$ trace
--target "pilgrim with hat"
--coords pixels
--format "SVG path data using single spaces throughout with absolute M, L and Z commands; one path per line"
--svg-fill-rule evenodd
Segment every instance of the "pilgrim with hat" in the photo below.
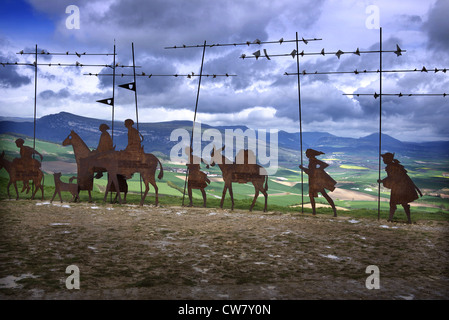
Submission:
M 110 129 L 108 125 L 103 123 L 99 126 L 99 130 L 102 132 L 99 141 L 98 146 L 96 150 L 98 152 L 104 152 L 114 150 L 113 141 L 110 134 L 109 134 L 107 130 Z
M 315 207 L 315 202 L 314 198 L 318 196 L 318 192 L 320 192 L 332 207 L 334 213 L 334 217 L 338 216 L 337 215 L 335 205 L 333 201 L 326 192 L 325 189 L 328 189 L 329 191 L 333 191 L 337 182 L 323 170 L 330 165 L 322 161 L 317 159 L 316 156 L 324 154 L 323 152 L 310 149 L 306 149 L 306 155 L 309 159 L 309 165 L 307 169 L 301 165 L 298 167 L 301 169 L 308 175 L 309 179 L 309 192 L 310 200 L 314 216 L 316 214 Z
M 97 153 L 101 153 L 115 150 L 115 148 L 113 145 L 113 141 L 111 136 L 107 130 L 110 129 L 108 125 L 103 123 L 99 127 L 100 132 L 102 132 L 99 141 L 97 148 L 97 149 L 92 152 Z M 94 178 L 100 179 L 103 175 L 102 171 L 98 171 Z
M 409 223 L 411 223 L 410 212 L 410 207 L 409 203 L 419 198 L 418 193 L 422 197 L 422 193 L 407 174 L 407 170 L 403 167 L 397 159 L 394 159 L 394 154 L 388 152 L 381 155 L 386 166 L 385 170 L 387 173 L 387 177 L 381 180 L 378 180 L 378 183 L 382 183 L 385 188 L 391 189 L 390 202 L 390 212 L 388 221 L 392 221 L 395 212 L 398 204 L 402 205 L 405 211 Z
M 34 172 L 38 170 L 41 166 L 41 162 L 33 158 L 34 154 L 38 155 L 42 162 L 43 156 L 33 148 L 28 146 L 24 146 L 24 140 L 20 138 L 15 141 L 16 145 L 20 150 L 20 158 L 15 158 L 13 161 L 16 167 L 20 167 L 22 171 L 27 172 Z
M 137 129 L 133 127 L 134 123 L 135 122 L 131 119 L 126 119 L 124 123 L 125 126 L 128 130 L 128 144 L 125 150 L 125 151 L 138 152 L 143 152 L 143 147 L 142 149 L 141 142 L 143 141 L 143 137 Z
M 16 146 L 20 149 L 20 158 L 13 159 L 13 164 L 15 168 L 16 172 L 17 172 L 25 176 L 30 177 L 38 172 L 41 167 L 41 162 L 34 158 L 33 157 L 34 154 L 38 155 L 43 162 L 43 156 L 37 151 L 34 148 L 24 145 L 25 141 L 21 138 L 20 138 L 15 141 Z M 24 179 L 24 183 L 23 187 L 22 192 L 26 189 L 28 194 L 30 187 L 28 181 Z

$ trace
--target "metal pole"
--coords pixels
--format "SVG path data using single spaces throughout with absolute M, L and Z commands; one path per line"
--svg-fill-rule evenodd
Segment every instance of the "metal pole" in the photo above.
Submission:
M 297 63 L 297 71 L 298 93 L 298 99 L 299 113 L 300 135 L 300 148 L 301 166 L 303 166 L 303 152 L 302 131 L 302 113 L 301 104 L 300 87 L 300 83 L 299 62 L 299 57 L 298 36 L 298 32 L 296 32 L 296 49 L 297 53 L 296 57 Z M 304 213 L 304 193 L 303 176 L 303 172 L 301 169 L 301 213 Z
M 381 146 L 382 122 L 382 29 L 380 26 L 380 51 L 379 55 L 380 59 L 379 74 L 380 78 L 379 85 L 380 94 L 379 99 L 379 153 L 378 158 L 379 164 L 378 181 L 379 179 L 378 186 L 378 220 L 380 220 L 380 195 L 381 181 L 380 183 L 381 177 L 381 153 L 382 151 Z
M 112 99 L 112 122 L 111 131 L 112 135 L 111 137 L 113 142 L 114 136 L 114 118 L 115 98 L 115 71 L 116 65 L 115 67 L 116 61 L 115 63 L 116 51 L 116 47 L 115 40 L 114 38 L 113 66 L 113 74 Z M 112 204 L 112 192 L 110 192 L 110 200 Z M 116 186 L 116 192 L 120 192 L 119 190 L 119 186 Z M 108 182 L 109 180 L 109 172 L 108 174 Z
M 196 119 L 198 105 L 200 89 L 201 85 L 202 74 L 204 62 L 205 52 L 206 46 L 206 42 L 205 40 L 203 47 L 202 59 L 199 78 L 196 101 L 195 107 L 193 124 L 192 129 L 192 134 L 190 142 L 190 152 L 193 152 L 193 141 L 194 131 Z M 187 183 L 187 179 L 189 171 L 187 167 L 184 188 L 182 205 L 184 206 L 185 192 L 186 187 Z M 188 160 L 190 163 L 190 153 L 188 156 Z
M 33 149 L 35 149 L 36 130 L 36 122 L 37 104 L 37 45 L 36 43 L 35 50 L 35 88 L 34 107 L 34 119 L 33 138 Z M 34 155 L 33 153 L 33 157 L 34 159 Z
M 38 47 L 36 43 L 35 50 L 35 88 L 34 107 L 34 115 L 33 119 L 34 124 L 33 131 L 33 150 L 35 150 L 36 134 L 36 126 L 37 106 L 37 51 Z M 32 187 L 32 194 L 34 194 L 34 182 L 33 180 Z M 32 158 L 35 159 L 35 155 L 33 151 Z
M 115 38 L 114 40 L 114 44 L 113 63 L 113 88 L 112 93 L 113 91 L 112 98 L 112 125 L 111 129 L 112 135 L 112 142 L 114 138 L 114 115 L 115 97 L 115 67 L 116 69 L 115 63 L 116 65 L 115 59 L 116 55 L 116 51 Z
M 138 109 L 137 94 L 136 78 L 135 65 L 134 45 L 132 42 L 132 49 L 133 67 L 134 86 L 135 98 L 136 116 L 137 130 L 139 131 Z M 139 172 L 140 180 L 140 185 L 141 197 L 143 196 L 142 183 L 142 177 L 140 173 Z
M 137 97 L 136 80 L 135 64 L 134 47 L 133 42 L 132 44 L 132 50 L 133 66 L 133 70 L 134 84 L 135 100 L 136 112 L 136 116 L 137 130 L 139 130 L 138 110 Z

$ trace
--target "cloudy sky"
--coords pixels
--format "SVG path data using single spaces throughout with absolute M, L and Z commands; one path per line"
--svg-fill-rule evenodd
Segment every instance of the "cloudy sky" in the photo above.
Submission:
M 21 51 L 33 52 L 36 46 L 46 52 L 112 53 L 115 41 L 117 51 L 116 62 L 122 65 L 132 65 L 132 43 L 134 43 L 137 72 L 149 74 L 200 74 L 202 48 L 165 49 L 172 46 L 235 43 L 262 41 L 293 40 L 298 32 L 299 38 L 318 38 L 323 40 L 299 44 L 299 50 L 306 52 L 327 52 L 365 50 L 378 50 L 380 34 L 378 26 L 382 26 L 383 50 L 396 50 L 397 43 L 405 51 L 399 58 L 393 53 L 383 53 L 383 70 L 428 68 L 429 72 L 385 73 L 383 79 L 383 93 L 449 93 L 449 73 L 433 72 L 435 68 L 449 68 L 449 0 L 378 1 L 328 0 L 286 0 L 274 1 L 252 0 L 229 1 L 221 0 L 2 0 L 0 14 L 0 62 L 34 62 L 34 56 L 16 54 Z M 297 77 L 284 74 L 296 72 L 296 60 L 290 56 L 272 57 L 268 61 L 263 55 L 264 48 L 271 55 L 291 53 L 296 43 L 262 44 L 206 48 L 203 74 L 230 74 L 234 77 L 202 78 L 197 120 L 212 125 L 246 125 L 252 128 L 281 129 L 291 132 L 299 130 Z M 379 100 L 371 96 L 348 96 L 343 93 L 379 93 L 379 74 L 374 74 L 301 75 L 302 131 L 326 131 L 337 135 L 357 138 L 379 131 Z M 37 117 L 64 111 L 84 116 L 111 120 L 111 107 L 94 101 L 112 97 L 112 78 L 107 76 L 89 76 L 85 73 L 111 73 L 111 68 L 95 67 L 58 67 L 38 66 Z M 382 131 L 404 141 L 449 140 L 448 112 L 449 97 L 409 97 L 383 96 Z M 199 77 L 137 77 L 139 122 L 154 122 L 174 120 L 193 120 Z M 34 68 L 29 66 L 0 66 L 0 116 L 34 117 Z M 332 55 L 306 55 L 300 58 L 300 72 L 331 71 L 376 70 L 379 66 L 379 53 L 368 53 L 358 56 L 354 54 Z M 115 93 L 115 120 L 135 119 L 134 93 L 116 86 Z M 73 63 L 110 65 L 113 56 L 78 56 L 38 55 L 38 63 Z M 74 4 L 79 10 L 79 29 L 71 27 L 76 26 L 76 13 L 66 8 Z M 238 58 L 243 54 L 250 56 L 258 50 L 262 52 L 260 59 Z M 116 85 L 131 82 L 131 77 L 117 77 Z M 128 68 L 116 68 L 118 74 L 133 72 Z

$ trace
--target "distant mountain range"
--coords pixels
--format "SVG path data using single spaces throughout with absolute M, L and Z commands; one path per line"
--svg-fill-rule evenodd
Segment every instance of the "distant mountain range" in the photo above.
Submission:
M 99 125 L 106 122 L 111 128 L 111 122 L 79 116 L 65 112 L 49 115 L 36 119 L 36 138 L 60 144 L 70 133 L 72 129 L 81 136 L 88 146 L 96 148 L 100 136 Z M 303 132 L 303 149 L 312 148 L 328 153 L 340 151 L 351 153 L 378 153 L 379 134 L 375 133 L 359 138 L 339 137 L 326 132 Z M 170 121 L 155 123 L 139 123 L 139 130 L 144 137 L 143 144 L 146 152 L 157 153 L 169 156 L 171 148 L 179 141 L 170 141 L 170 136 L 173 130 L 183 128 L 191 132 L 192 128 L 192 121 Z M 449 157 L 449 141 L 419 142 L 421 143 L 403 142 L 382 133 L 382 152 L 386 151 L 399 153 L 406 156 L 415 157 L 419 155 L 425 158 L 434 158 Z M 278 141 L 280 160 L 289 161 L 297 161 L 299 156 L 300 142 L 299 133 L 290 133 L 283 131 L 278 132 Z M 8 119 L 2 118 L 0 122 L 0 133 L 14 133 L 33 137 L 33 121 L 18 118 Z M 117 150 L 123 150 L 127 144 L 127 129 L 122 121 L 115 121 L 114 126 L 114 142 Z M 227 126 L 213 127 L 203 123 L 200 125 L 203 131 L 207 129 L 216 129 L 223 133 L 228 129 L 240 129 L 244 131 L 249 128 L 242 126 Z M 292 156 L 287 157 L 288 153 Z

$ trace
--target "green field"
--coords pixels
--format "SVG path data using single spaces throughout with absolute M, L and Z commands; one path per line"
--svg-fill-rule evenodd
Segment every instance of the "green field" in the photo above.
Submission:
M 366 216 L 377 217 L 378 200 L 376 200 L 379 192 L 377 181 L 379 173 L 376 167 L 376 159 L 367 159 L 360 155 L 360 159 L 340 152 L 334 155 L 329 154 L 327 158 L 329 165 L 327 171 L 337 182 L 338 193 L 329 193 L 338 207 L 349 209 L 350 211 L 339 210 L 339 214 L 356 214 L 363 211 Z M 412 207 L 412 215 L 421 214 L 447 220 L 449 215 L 449 179 L 446 175 L 449 171 L 449 159 L 429 160 L 421 160 L 407 159 L 403 163 L 414 182 L 422 191 L 424 196 L 415 202 L 416 206 Z M 290 211 L 299 212 L 303 204 L 306 212 L 312 212 L 307 207 L 309 200 L 308 192 L 307 175 L 303 173 L 301 185 L 301 174 L 296 163 L 278 169 L 275 175 L 269 177 L 268 202 L 268 210 L 284 212 Z M 184 196 L 185 173 L 175 171 L 186 167 L 182 165 L 172 163 L 161 158 L 164 169 L 164 176 L 162 180 L 157 180 L 161 204 L 180 205 L 189 202 L 186 190 Z M 75 160 L 72 148 L 37 140 L 36 148 L 44 157 L 44 162 L 57 163 L 70 164 L 74 167 Z M 235 208 L 248 210 L 254 195 L 254 188 L 252 184 L 242 184 L 234 183 L 233 187 L 235 203 Z M 11 161 L 14 157 L 19 157 L 19 151 L 14 142 L 17 136 L 2 134 L 0 138 L 0 152 L 5 150 L 5 158 Z M 206 189 L 208 207 L 218 207 L 223 189 L 223 182 L 213 180 Z M 128 182 L 129 191 L 128 203 L 138 203 L 140 199 L 141 186 L 139 174 L 135 174 Z M 94 180 L 93 198 L 95 202 L 102 202 L 107 181 L 104 177 Z M 52 172 L 48 170 L 45 174 L 45 199 L 50 200 L 54 192 L 54 184 Z M 6 187 L 9 176 L 3 168 L 0 172 L 0 199 L 7 198 Z M 208 173 L 208 177 L 219 178 L 221 173 L 218 167 L 211 167 L 207 170 L 204 165 L 202 170 Z M 199 190 L 193 190 L 194 206 L 202 206 L 202 197 Z M 146 204 L 154 204 L 154 189 L 150 184 L 150 191 L 146 199 Z M 383 215 L 387 216 L 388 208 L 388 201 L 380 201 L 380 207 Z M 255 210 L 263 210 L 264 197 L 260 193 Z M 66 182 L 77 172 L 68 172 L 62 175 L 62 180 Z M 381 197 L 388 199 L 390 190 L 381 188 Z M 331 208 L 318 208 L 318 213 L 331 214 Z M 231 208 L 229 193 L 227 193 L 224 208 Z M 86 191 L 81 191 L 81 201 L 87 201 L 88 197 Z M 326 200 L 322 197 L 317 197 L 316 203 L 327 204 Z M 68 193 L 64 193 L 64 201 L 69 201 L 72 196 Z M 334 194 L 342 195 L 346 192 L 349 196 L 345 198 L 340 198 Z M 21 194 L 20 199 L 30 198 L 29 194 Z M 9 189 L 14 198 L 14 191 L 12 185 Z M 371 196 L 372 200 L 367 201 L 363 196 Z M 402 208 L 398 208 L 398 213 L 403 212 Z M 385 172 L 381 172 L 381 176 L 385 178 Z M 31 145 L 28 140 L 25 145 Z

